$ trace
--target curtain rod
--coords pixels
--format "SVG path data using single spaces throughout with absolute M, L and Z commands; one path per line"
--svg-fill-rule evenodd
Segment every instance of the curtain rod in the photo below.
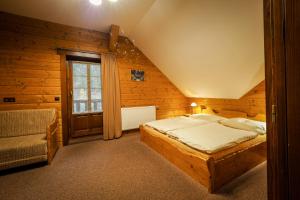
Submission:
M 103 52 L 87 51 L 79 50 L 75 49 L 61 48 L 56 48 L 57 52 L 61 51 L 65 52 L 69 52 L 67 51 L 72 52 L 86 53 L 89 54 L 98 54 L 96 55 L 107 54 L 116 55 L 116 53 L 107 51 L 108 52 Z

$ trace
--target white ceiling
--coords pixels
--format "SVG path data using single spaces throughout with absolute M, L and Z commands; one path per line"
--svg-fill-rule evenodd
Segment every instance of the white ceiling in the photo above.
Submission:
M 130 33 L 130 38 L 135 40 L 135 44 L 151 59 L 186 96 L 195 97 L 228 98 L 239 98 L 264 79 L 264 57 L 263 24 L 263 0 L 257 0 L 157 0 L 135 29 Z
M 264 79 L 263 18 L 263 0 L 242 1 L 238 0 L 120 0 L 115 3 L 104 0 L 102 5 L 98 7 L 92 5 L 86 0 L 0 0 L 0 10 L 21 15 L 73 26 L 87 28 L 107 32 L 111 24 L 118 24 L 126 35 L 134 41 L 136 46 L 142 50 L 158 67 L 186 96 L 195 97 L 228 98 L 239 98 Z
M 77 27 L 87 28 L 104 32 L 108 32 L 111 24 L 116 24 L 121 26 L 126 36 L 140 20 L 149 9 L 155 0 L 120 0 L 117 2 L 111 2 L 108 0 L 102 0 L 102 6 L 95 6 L 90 3 L 89 0 L 0 0 L 0 10 L 3 11 L 20 15 L 44 20 Z

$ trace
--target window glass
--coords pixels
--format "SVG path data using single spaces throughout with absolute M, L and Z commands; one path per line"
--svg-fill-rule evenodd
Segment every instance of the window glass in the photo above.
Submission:
M 91 89 L 91 99 L 94 100 L 101 100 L 101 90 L 99 89 Z
M 102 102 L 100 101 L 92 101 L 92 111 L 95 112 L 101 112 L 102 110 Z
M 87 76 L 87 64 L 75 63 L 73 65 L 73 76 Z
M 73 64 L 73 112 L 75 113 L 98 112 L 102 112 L 102 106 L 101 73 L 101 64 L 81 63 L 77 62 Z
M 91 77 L 91 88 L 99 88 L 100 90 L 101 86 L 101 78 L 99 77 Z
M 93 77 L 93 76 L 96 77 L 101 77 L 101 73 L 100 64 L 91 64 L 90 67 L 90 76 Z
M 79 89 L 75 89 L 77 88 L 73 89 L 74 93 L 73 91 L 73 100 L 84 100 L 88 101 L 88 98 L 87 89 L 82 89 L 84 88 Z
M 78 89 L 82 88 L 87 89 L 88 85 L 87 87 L 87 77 L 79 76 L 74 76 L 73 79 L 73 88 Z

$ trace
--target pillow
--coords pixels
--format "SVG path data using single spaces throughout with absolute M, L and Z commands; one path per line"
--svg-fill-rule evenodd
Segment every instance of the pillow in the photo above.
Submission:
M 230 118 L 232 119 L 228 119 L 220 121 L 220 123 L 226 126 L 233 128 L 250 131 L 256 132 L 259 134 L 266 134 L 266 123 L 264 122 L 257 121 L 244 118 Z
M 219 116 L 210 114 L 206 114 L 202 113 L 200 114 L 194 114 L 190 115 L 191 118 L 204 120 L 212 122 L 216 122 L 227 119 L 228 118 L 226 118 Z

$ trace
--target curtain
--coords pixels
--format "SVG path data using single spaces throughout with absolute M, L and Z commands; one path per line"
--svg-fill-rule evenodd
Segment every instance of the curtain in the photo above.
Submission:
M 121 113 L 120 94 L 119 73 L 117 65 L 116 56 L 111 54 L 105 54 L 101 56 L 102 74 L 102 80 L 103 84 L 102 91 L 103 121 L 103 136 L 105 140 L 117 138 L 121 137 L 122 133 L 121 126 Z

